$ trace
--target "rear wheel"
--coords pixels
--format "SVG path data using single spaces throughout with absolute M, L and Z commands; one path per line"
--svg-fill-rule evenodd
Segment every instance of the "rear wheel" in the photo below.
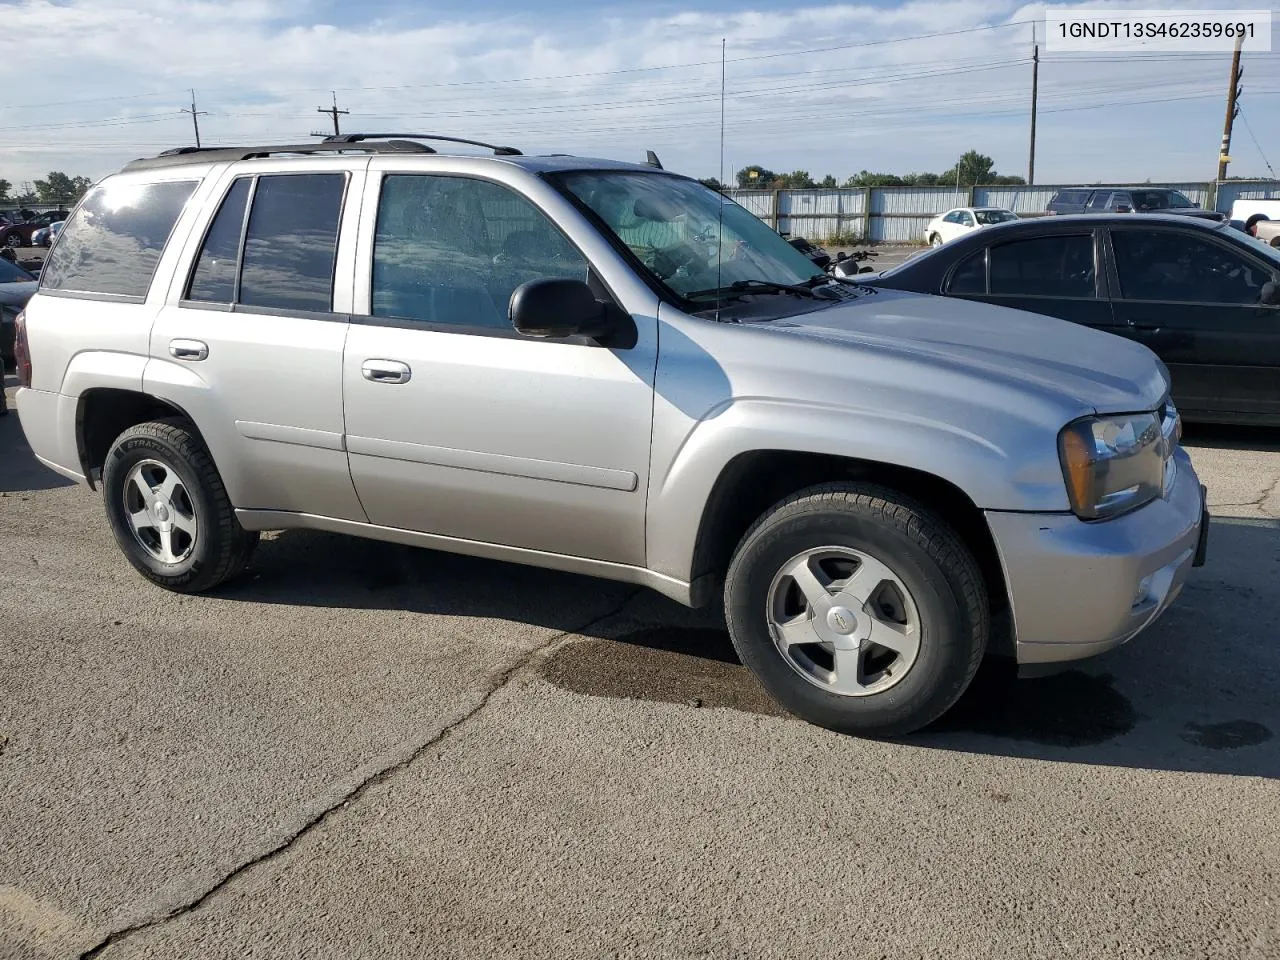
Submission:
M 744 537 L 730 566 L 725 589 L 726 613 L 736 651 L 773 697 L 799 718 L 841 732 L 885 736 L 907 734 L 935 720 L 959 698 L 975 673 L 986 647 L 989 627 L 985 587 L 973 557 L 953 531 L 930 510 L 890 490 L 866 484 L 839 483 L 810 488 L 772 507 Z
M 169 419 L 138 424 L 121 433 L 106 456 L 102 483 L 108 521 L 117 542 L 131 564 L 148 579 L 173 591 L 192 593 L 211 589 L 242 572 L 256 545 L 259 534 L 242 529 L 213 461 L 200 437 L 182 420 Z
M 936 234 L 931 235 L 929 242 L 931 247 L 939 247 L 944 243 L 940 235 Z

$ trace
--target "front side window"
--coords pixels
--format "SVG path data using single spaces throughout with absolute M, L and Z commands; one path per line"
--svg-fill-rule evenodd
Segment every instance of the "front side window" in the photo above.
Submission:
M 1273 278 L 1271 273 L 1235 251 L 1211 241 L 1173 230 L 1115 230 L 1111 233 L 1122 297 L 1131 300 L 1229 304 L 1256 304 L 1260 302 L 1262 286 Z
M 607 231 L 629 250 L 645 271 L 668 291 L 681 299 L 711 303 L 720 289 L 736 283 L 804 285 L 816 279 L 825 280 L 811 260 L 735 201 L 693 180 L 668 174 L 601 171 L 581 171 L 554 176 L 553 182 L 596 215 Z
M 237 304 L 266 309 L 331 312 L 338 229 L 347 177 L 344 173 L 244 176 L 233 183 L 207 232 L 193 272 L 187 295 L 190 300 Z M 246 204 L 251 204 L 247 225 L 244 216 Z
M 973 215 L 966 211 L 961 211 L 959 215 L 959 223 L 965 227 L 974 227 L 975 224 Z
M 990 293 L 996 295 L 1037 296 L 1068 298 L 1093 298 L 1096 294 L 1094 243 L 1091 233 L 1033 238 L 996 245 L 990 249 Z
M 197 181 L 173 181 L 153 183 L 108 180 L 91 190 L 59 235 L 59 239 L 42 270 L 41 287 L 45 290 L 58 290 L 141 299 L 145 298 L 160 258 L 186 202 L 197 186 Z
M 982 295 L 986 293 L 986 250 L 982 249 L 964 259 L 955 269 L 947 283 L 946 293 L 956 295 Z
M 558 278 L 588 280 L 588 261 L 530 200 L 499 184 L 464 177 L 398 174 L 384 178 L 379 200 L 372 270 L 371 299 L 372 315 L 454 326 L 512 330 L 508 312 L 510 297 L 518 286 L 535 279 Z
M 998 223 L 1013 221 L 1018 219 L 1017 215 L 1010 211 L 997 209 L 995 210 L 983 210 L 975 211 L 978 223 L 984 225 L 990 225 Z
M 1119 195 L 1109 191 L 1097 191 L 1092 196 L 1086 208 L 1088 212 L 1103 212 L 1112 210 L 1114 205 L 1119 202 Z
M 1195 205 L 1178 191 L 1170 190 L 1136 190 L 1131 193 L 1134 209 L 1141 212 L 1166 209 L 1182 209 L 1191 208 Z

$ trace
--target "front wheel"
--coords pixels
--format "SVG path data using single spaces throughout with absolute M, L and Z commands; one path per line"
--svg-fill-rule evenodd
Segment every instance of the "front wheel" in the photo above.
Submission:
M 942 238 L 938 234 L 933 234 L 930 239 L 930 246 L 936 248 L 942 246 L 943 242 Z
M 237 575 L 247 565 L 259 535 L 242 529 L 213 460 L 199 436 L 183 420 L 169 419 L 137 424 L 120 435 L 107 454 L 102 483 L 108 521 L 117 542 L 127 559 L 144 577 L 167 589 L 190 594 L 210 589 Z
M 987 645 L 989 619 L 985 586 L 974 558 L 951 528 L 925 507 L 885 488 L 859 483 L 833 483 L 807 489 L 770 508 L 744 537 L 730 566 L 724 591 L 728 624 L 736 651 L 773 697 L 799 718 L 839 732 L 880 736 L 902 735 L 919 729 L 942 715 L 963 693 L 977 669 Z

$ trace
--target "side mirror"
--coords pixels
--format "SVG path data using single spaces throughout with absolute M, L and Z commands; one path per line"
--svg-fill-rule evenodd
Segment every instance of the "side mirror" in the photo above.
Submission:
M 540 338 L 561 338 L 575 336 L 599 337 L 611 332 L 606 304 L 598 301 L 588 285 L 580 280 L 548 278 L 525 282 L 513 292 L 509 305 L 509 317 L 515 329 L 524 336 Z
M 1275 281 L 1267 281 L 1260 290 L 1260 304 L 1268 306 L 1280 306 L 1280 285 Z

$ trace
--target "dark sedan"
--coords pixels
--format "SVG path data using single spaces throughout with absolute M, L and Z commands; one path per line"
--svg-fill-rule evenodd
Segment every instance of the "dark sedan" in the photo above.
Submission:
M 1153 213 L 1140 218 L 1126 215 L 1057 216 L 996 225 L 960 238 L 865 280 L 871 285 L 975 300 L 1050 315 L 1136 340 L 1150 347 L 1170 368 L 1174 400 L 1187 420 L 1280 425 L 1280 252 L 1222 223 Z

